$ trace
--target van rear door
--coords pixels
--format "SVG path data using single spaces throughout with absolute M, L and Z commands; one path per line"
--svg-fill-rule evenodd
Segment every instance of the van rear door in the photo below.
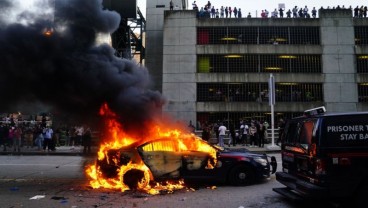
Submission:
M 308 179 L 311 173 L 311 167 L 313 163 L 312 158 L 310 154 L 310 149 L 311 145 L 314 141 L 314 129 L 317 122 L 317 118 L 305 118 L 301 119 L 293 120 L 288 123 L 285 130 L 285 134 L 283 140 L 282 153 L 283 171 L 300 178 Z

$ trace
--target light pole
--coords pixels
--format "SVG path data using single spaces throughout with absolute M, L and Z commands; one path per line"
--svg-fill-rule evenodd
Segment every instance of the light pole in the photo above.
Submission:
M 267 149 L 279 149 L 280 147 L 275 145 L 274 128 L 274 114 L 275 96 L 275 83 L 273 74 L 271 72 L 270 77 L 268 82 L 269 94 L 269 104 L 271 108 L 271 133 L 272 141 L 271 146 L 268 146 Z

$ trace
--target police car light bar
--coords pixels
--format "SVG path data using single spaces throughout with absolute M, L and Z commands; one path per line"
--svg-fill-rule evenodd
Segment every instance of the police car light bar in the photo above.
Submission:
M 304 111 L 304 115 L 307 116 L 320 115 L 325 113 L 326 111 L 325 107 L 324 106 L 320 106 L 322 107 L 319 107 L 307 110 Z

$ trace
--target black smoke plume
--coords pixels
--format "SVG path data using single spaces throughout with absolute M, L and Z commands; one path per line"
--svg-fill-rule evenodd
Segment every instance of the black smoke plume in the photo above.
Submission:
M 7 0 L 4 0 L 0 1 L 0 26 L 3 26 L 1 25 L 5 23 L 3 22 L 5 17 L 6 17 L 7 12 L 9 9 L 10 8 L 13 6 L 11 1 Z
M 94 120 L 98 114 L 100 108 L 103 103 L 107 103 L 112 110 L 118 115 L 121 122 L 126 127 L 133 128 L 137 126 L 141 128 L 145 121 L 155 118 L 156 114 L 163 104 L 163 100 L 160 93 L 149 90 L 150 82 L 148 71 L 143 67 L 139 67 L 133 62 L 113 56 L 115 50 L 108 45 L 94 45 L 97 33 L 111 33 L 117 29 L 120 22 L 120 14 L 102 9 L 102 0 L 56 0 L 54 19 L 45 19 L 43 15 L 24 13 L 18 18 L 26 18 L 28 24 L 13 23 L 9 24 L 0 24 L 0 112 L 8 112 L 25 109 L 38 111 L 42 108 L 48 109 L 60 116 L 69 117 L 74 121 L 84 122 Z M 52 35 L 48 36 L 44 34 L 46 30 L 53 31 Z M 10 3 L 3 2 L 4 6 L 11 7 Z

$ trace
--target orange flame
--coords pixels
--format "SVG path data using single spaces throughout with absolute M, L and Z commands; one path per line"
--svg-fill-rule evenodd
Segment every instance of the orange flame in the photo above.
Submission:
M 130 189 L 128 185 L 124 182 L 124 178 L 129 171 L 134 170 L 142 171 L 143 175 L 136 184 L 136 189 L 150 194 L 158 194 L 164 190 L 169 193 L 185 187 L 183 179 L 173 182 L 168 181 L 159 183 L 154 181 L 154 175 L 150 169 L 145 163 L 137 152 L 138 148 L 145 152 L 170 152 L 173 154 L 184 154 L 188 152 L 201 152 L 210 155 L 205 168 L 210 169 L 214 168 L 217 161 L 216 154 L 216 149 L 200 138 L 190 133 L 186 133 L 178 129 L 166 129 L 162 127 L 166 125 L 152 124 L 145 138 L 136 138 L 124 132 L 122 126 L 116 119 L 116 114 L 110 110 L 105 103 L 100 110 L 100 114 L 106 118 L 106 122 L 108 129 L 108 133 L 104 140 L 108 141 L 102 144 L 101 143 L 98 153 L 96 164 L 87 167 L 86 172 L 90 179 L 90 185 L 94 188 L 105 188 L 119 190 L 123 192 Z M 117 155 L 109 156 L 109 150 L 114 150 L 118 151 L 122 149 L 129 151 L 129 161 L 125 164 L 120 164 Z M 116 173 L 113 178 L 105 176 L 98 162 L 104 162 L 109 165 L 117 167 Z
M 48 36 L 48 37 L 52 35 L 53 35 L 54 32 L 52 28 L 45 28 L 43 31 L 43 35 Z

